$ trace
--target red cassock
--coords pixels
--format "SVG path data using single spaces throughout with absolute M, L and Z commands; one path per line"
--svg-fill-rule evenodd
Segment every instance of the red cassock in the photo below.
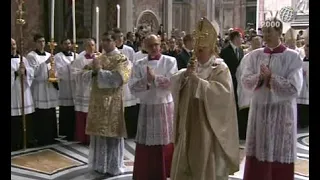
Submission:
M 87 117 L 87 113 L 83 112 L 76 111 L 76 125 L 75 136 L 75 140 L 78 141 L 83 144 L 89 144 L 90 138 L 89 136 L 85 134 L 86 122 Z
M 165 180 L 170 176 L 171 165 L 173 153 L 173 144 L 163 145 L 155 145 L 151 146 L 139 144 L 136 144 L 136 149 L 134 167 L 133 179 L 136 180 L 151 180 L 150 178 L 152 178 L 152 180 Z

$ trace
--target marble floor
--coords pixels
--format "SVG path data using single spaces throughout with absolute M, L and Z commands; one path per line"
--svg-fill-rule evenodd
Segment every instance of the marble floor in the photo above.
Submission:
M 11 179 L 14 180 L 105 180 L 103 179 L 112 180 L 132 180 L 132 174 L 134 158 L 135 144 L 132 140 L 126 140 L 125 147 L 125 163 L 126 171 L 122 176 L 108 178 L 98 174 L 93 173 L 88 170 L 88 147 L 80 145 L 76 142 L 67 142 L 57 138 L 57 144 L 40 148 L 30 149 L 23 151 L 12 152 L 11 157 Z M 309 135 L 308 130 L 303 130 L 298 133 L 297 146 L 298 150 L 297 153 L 298 159 L 295 166 L 295 180 L 309 180 Z M 230 177 L 229 180 L 241 180 L 243 175 L 244 163 L 245 159 L 244 154 L 244 147 L 241 145 L 240 150 L 241 165 L 240 163 L 241 170 Z

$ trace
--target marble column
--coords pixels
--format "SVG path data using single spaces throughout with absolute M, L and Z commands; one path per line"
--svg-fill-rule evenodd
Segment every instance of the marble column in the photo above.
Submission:
M 190 5 L 189 10 L 189 18 L 188 18 L 190 22 L 189 25 L 189 29 L 188 33 L 192 33 L 196 26 L 196 2 L 195 0 L 191 0 L 191 4 L 190 2 L 189 7 Z
M 211 21 L 215 20 L 215 0 L 207 0 L 207 18 Z
M 172 0 L 166 0 L 162 3 L 165 3 L 165 16 L 164 14 L 165 19 L 163 20 L 164 24 L 165 30 L 167 33 L 168 37 L 171 37 L 172 25 Z
M 119 0 L 118 3 L 120 6 L 120 25 L 121 31 L 122 29 L 124 33 L 131 31 L 132 33 L 133 29 L 133 0 Z
M 219 17 L 220 25 L 219 23 L 220 27 L 220 31 L 221 37 L 224 37 L 224 8 L 222 3 L 220 3 Z

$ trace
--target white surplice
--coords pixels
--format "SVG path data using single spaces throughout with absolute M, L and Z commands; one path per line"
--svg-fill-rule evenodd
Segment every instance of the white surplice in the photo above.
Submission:
M 260 48 L 249 53 L 244 62 L 244 66 L 241 78 L 242 87 L 249 91 L 251 91 L 252 95 L 250 106 L 246 144 L 246 155 L 255 157 L 260 161 L 287 163 L 294 163 L 296 156 L 297 112 L 296 101 L 301 89 L 303 80 L 302 69 L 302 61 L 299 55 L 296 51 L 287 48 L 281 53 L 275 53 L 273 54 L 265 53 L 263 48 Z M 260 65 L 262 64 L 269 65 L 272 74 L 269 83 L 265 82 L 261 87 L 257 87 L 260 81 Z
M 73 98 L 73 92 L 75 89 L 75 81 L 71 76 L 71 69 L 70 65 L 74 60 L 74 54 L 72 51 L 72 56 L 67 56 L 62 52 L 58 52 L 54 57 L 58 77 L 59 81 L 59 106 L 72 106 L 74 105 Z
M 173 124 L 173 99 L 170 88 L 170 77 L 178 71 L 176 58 L 164 55 L 161 55 L 160 60 L 148 60 L 148 57 L 136 61 L 133 66 L 131 77 L 129 83 L 130 90 L 136 97 L 140 99 L 140 109 L 136 139 L 137 143 L 147 145 L 166 145 L 172 142 Z M 155 72 L 155 78 L 154 82 L 149 84 L 147 80 L 147 65 Z
M 124 107 L 128 107 L 136 105 L 139 101 L 136 97 L 132 95 L 128 86 L 128 84 L 125 84 L 123 87 L 123 95 Z M 122 49 L 119 49 L 119 51 L 125 55 L 128 59 L 129 61 L 128 65 L 129 65 L 131 69 L 134 58 L 135 51 L 129 46 L 125 45 L 124 44 Z
M 237 85 L 238 108 L 241 109 L 242 109 L 246 108 L 250 106 L 250 102 L 252 97 L 252 92 L 242 87 L 241 78 L 243 72 L 245 67 L 248 63 L 249 55 L 252 51 L 251 51 L 244 55 L 244 56 L 240 63 L 240 64 L 237 69 L 236 73 Z
M 17 76 L 16 77 L 15 72 L 19 71 L 20 63 L 20 57 L 18 58 L 11 58 L 11 116 L 21 116 L 22 114 L 22 109 L 21 84 L 21 80 L 19 75 Z M 23 57 L 23 61 L 25 66 L 26 71 L 26 75 L 24 77 L 24 113 L 26 114 L 30 114 L 34 112 L 34 105 L 31 90 L 31 85 L 34 78 L 34 72 L 33 68 L 29 66 L 27 59 Z
M 140 49 L 140 51 L 136 52 L 134 55 L 133 63 L 137 61 L 138 60 L 142 59 L 148 56 L 148 54 L 147 53 L 143 53 Z
M 58 90 L 54 88 L 53 84 L 48 82 L 49 72 L 49 71 L 51 67 L 50 63 L 46 63 L 46 61 L 50 58 L 51 54 L 45 51 L 45 55 L 38 55 L 36 52 L 32 51 L 26 57 L 30 66 L 34 69 L 34 80 L 31 87 L 35 108 L 44 109 L 54 108 L 58 106 Z
M 309 105 L 309 61 L 303 61 L 303 83 L 301 91 L 299 96 L 297 100 L 297 102 L 298 104 Z
M 82 74 L 87 71 L 83 69 L 87 64 L 88 66 L 91 62 L 92 64 L 93 59 L 86 59 L 85 54 L 87 53 L 82 53 L 84 54 L 79 54 L 76 58 L 76 59 L 72 64 L 71 66 L 73 79 L 75 80 L 74 102 L 75 107 L 75 111 L 83 112 L 88 113 L 90 95 L 91 89 L 91 80 L 87 81 L 84 81 L 82 75 Z

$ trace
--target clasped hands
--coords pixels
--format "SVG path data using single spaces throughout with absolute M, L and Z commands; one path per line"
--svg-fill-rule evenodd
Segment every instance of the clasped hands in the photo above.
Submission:
M 261 64 L 260 67 L 260 78 L 264 79 L 262 80 L 266 80 L 270 79 L 271 75 L 271 71 L 270 70 L 265 64 Z
M 147 79 L 148 83 L 150 83 L 154 81 L 155 79 L 155 74 L 153 70 L 148 66 L 147 67 Z

